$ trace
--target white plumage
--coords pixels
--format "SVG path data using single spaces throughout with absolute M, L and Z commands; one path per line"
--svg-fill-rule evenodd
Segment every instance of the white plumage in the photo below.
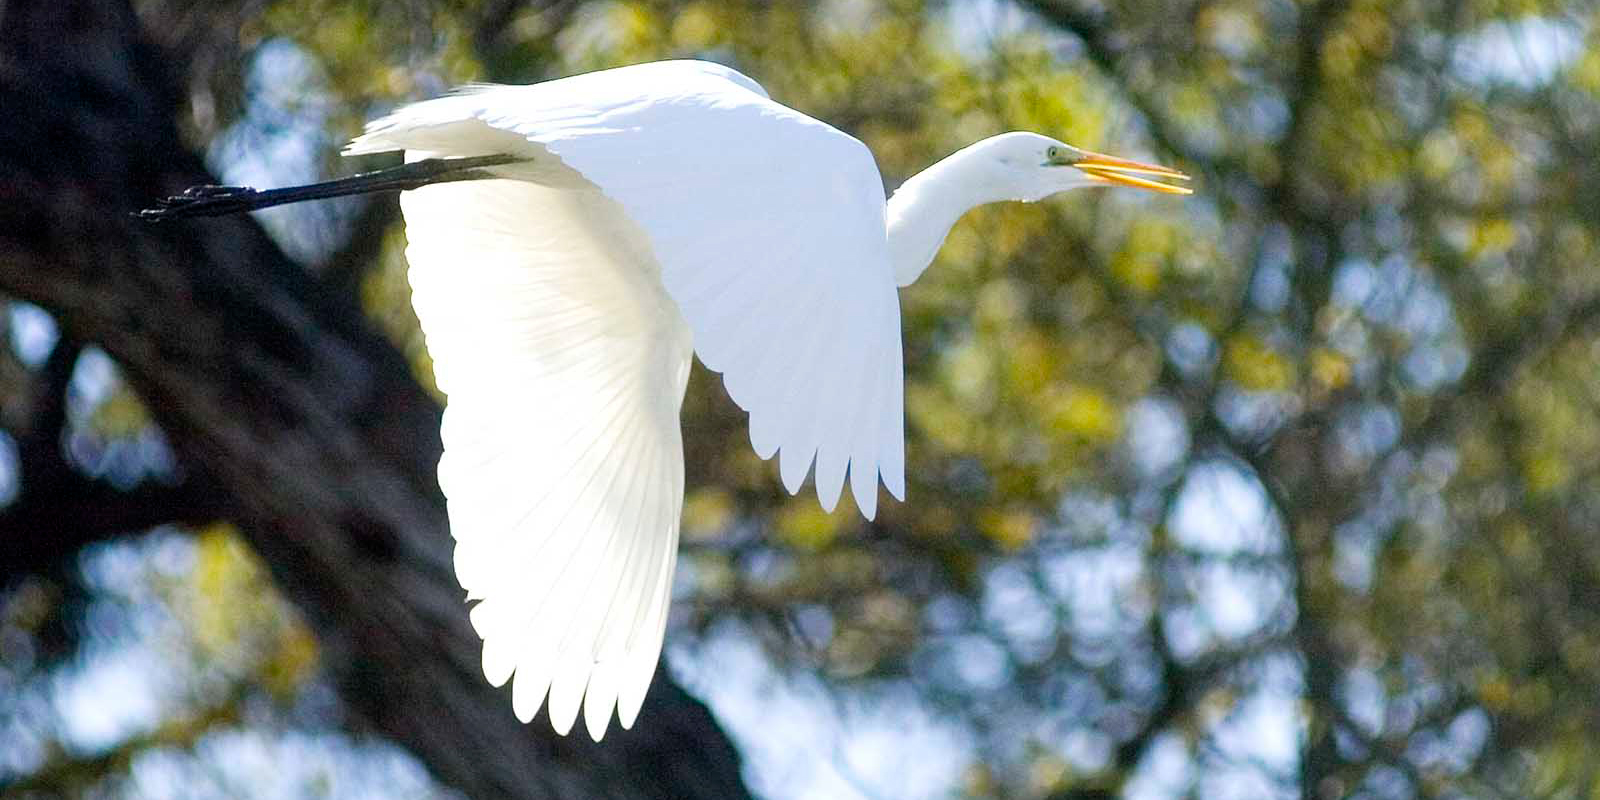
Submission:
M 688 61 L 595 73 L 528 87 L 481 87 L 408 107 L 370 126 L 346 153 L 405 150 L 408 160 L 503 153 L 528 156 L 530 163 L 495 168 L 508 179 L 442 183 L 403 194 L 413 299 L 446 404 L 440 482 L 448 499 L 459 580 L 477 602 L 471 618 L 484 643 L 484 670 L 496 686 L 515 675 L 513 702 L 518 718 L 531 719 L 548 693 L 550 721 L 565 733 L 583 704 L 590 735 L 600 739 L 615 705 L 625 728 L 633 723 L 658 660 L 667 611 L 683 495 L 683 462 L 678 415 L 694 347 L 707 367 L 723 373 L 732 398 L 751 414 L 751 438 L 763 458 L 780 452 L 784 484 L 795 493 L 815 459 L 819 494 L 832 510 L 849 467 L 856 504 L 873 516 L 879 472 L 898 497 L 904 492 L 898 303 L 886 255 L 882 184 L 870 155 L 858 141 L 769 100 L 756 84 L 720 66 Z M 834 165 L 822 182 L 813 169 L 819 159 Z
M 505 154 L 526 160 L 489 169 L 497 178 L 433 184 L 402 194 L 414 303 L 446 402 L 439 480 L 448 502 L 458 576 L 472 601 L 471 621 L 484 640 L 483 669 L 495 686 L 513 680 L 513 710 L 527 722 L 546 701 L 555 730 L 566 734 L 582 709 L 590 735 L 600 740 L 615 707 L 625 728 L 637 716 L 660 654 L 677 549 L 684 472 L 679 413 L 693 353 L 722 376 L 730 396 L 750 414 L 750 441 L 762 459 L 778 455 L 782 482 L 794 494 L 812 469 L 822 506 L 834 509 L 848 473 L 855 504 L 869 520 L 875 514 L 879 478 L 894 496 L 904 499 L 902 355 L 897 287 L 920 275 L 955 220 L 972 205 L 1004 199 L 1034 199 L 1079 186 L 1118 183 L 1179 191 L 1129 174 L 1179 175 L 1171 170 L 1086 153 L 1037 134 L 1005 134 L 969 147 L 914 178 L 887 205 L 875 161 L 860 141 L 769 99 L 758 84 L 726 67 L 694 60 L 623 67 L 529 86 L 482 86 L 412 105 L 374 123 L 345 150 L 350 154 L 405 150 L 407 161 Z

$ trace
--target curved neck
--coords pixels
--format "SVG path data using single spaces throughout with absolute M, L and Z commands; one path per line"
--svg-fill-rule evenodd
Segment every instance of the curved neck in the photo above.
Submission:
M 910 178 L 888 199 L 886 215 L 888 245 L 897 285 L 904 287 L 915 281 L 930 264 L 956 221 L 969 210 L 979 205 L 1009 199 L 1008 193 L 985 178 L 971 146 L 949 156 Z

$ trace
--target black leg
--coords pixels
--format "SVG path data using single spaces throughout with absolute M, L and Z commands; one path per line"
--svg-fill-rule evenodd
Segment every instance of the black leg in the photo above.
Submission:
M 303 201 L 377 192 L 408 190 L 435 183 L 484 179 L 497 177 L 483 168 L 525 161 L 523 157 L 499 154 L 478 157 L 424 159 L 399 166 L 309 185 L 262 190 L 238 186 L 194 186 L 180 194 L 158 200 L 155 207 L 135 212 L 142 219 L 155 222 L 178 218 L 218 216 Z

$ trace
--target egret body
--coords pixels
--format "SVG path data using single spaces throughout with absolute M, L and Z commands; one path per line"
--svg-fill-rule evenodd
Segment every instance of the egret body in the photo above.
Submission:
M 401 189 L 414 305 L 446 404 L 439 481 L 448 502 L 458 578 L 468 594 L 471 622 L 484 641 L 483 670 L 494 686 L 511 681 L 514 711 L 526 722 L 546 703 L 555 730 L 566 734 L 582 709 L 590 735 L 600 740 L 615 708 L 625 728 L 637 715 L 661 652 L 677 548 L 684 476 L 679 413 L 693 355 L 722 376 L 729 394 L 750 415 L 750 440 L 761 459 L 778 456 L 782 483 L 793 494 L 811 471 L 821 505 L 832 511 L 847 479 L 862 515 L 874 517 L 879 480 L 895 498 L 905 498 L 899 287 L 909 285 L 927 268 L 956 220 L 976 205 L 1009 200 L 1032 201 L 1080 187 L 1122 185 L 1180 194 L 1189 190 L 1159 180 L 1185 178 L 1174 170 L 1087 152 L 1035 133 L 1006 133 L 970 145 L 911 178 L 887 200 L 874 158 L 859 140 L 770 99 L 758 84 L 730 68 L 699 61 L 669 61 L 625 67 L 528 86 L 481 86 L 408 106 L 369 125 L 346 154 L 404 151 L 408 166 L 315 186 L 264 192 L 206 187 L 149 216 L 213 213 L 365 190 Z

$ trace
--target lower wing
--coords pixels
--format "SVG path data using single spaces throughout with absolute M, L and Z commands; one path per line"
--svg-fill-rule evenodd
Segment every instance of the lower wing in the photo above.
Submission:
M 552 188 L 518 180 L 485 180 L 431 186 L 402 194 L 414 301 L 440 389 L 448 395 L 439 478 L 448 503 L 458 577 L 476 603 L 470 618 L 484 641 L 483 670 L 495 686 L 512 678 L 515 713 L 527 722 L 548 697 L 551 724 L 563 734 L 572 727 L 581 704 L 590 734 L 599 740 L 616 706 L 624 727 L 632 726 L 658 661 L 668 607 L 683 495 L 683 464 L 679 411 L 692 353 L 688 329 L 664 291 L 650 252 L 617 205 L 592 188 Z

